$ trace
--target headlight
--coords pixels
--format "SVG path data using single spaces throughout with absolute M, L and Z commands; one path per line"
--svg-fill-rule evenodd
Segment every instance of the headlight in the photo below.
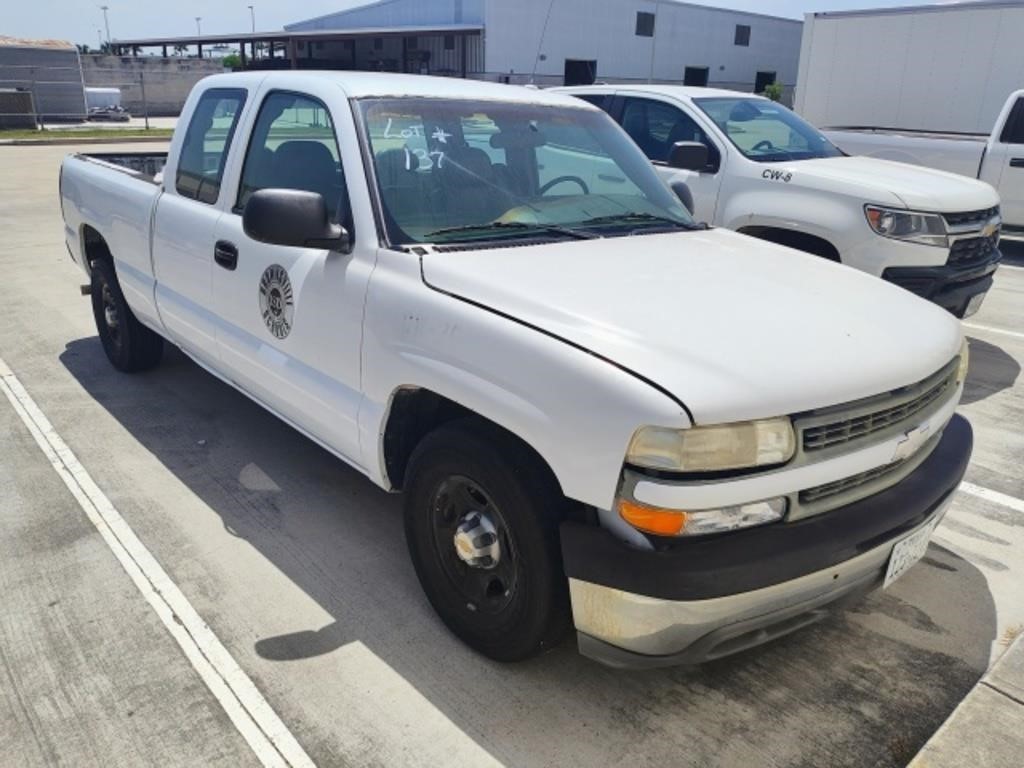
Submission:
M 956 379 L 956 385 L 959 386 L 967 377 L 969 365 L 969 348 L 967 340 L 964 339 L 959 356 L 959 361 Z
M 941 215 L 885 208 L 865 205 L 865 214 L 870 227 L 879 235 L 894 239 L 941 247 L 949 247 L 949 243 L 945 223 Z
M 624 499 L 619 500 L 618 509 L 620 516 L 633 527 L 645 532 L 662 536 L 693 536 L 720 533 L 776 522 L 784 516 L 787 506 L 787 499 L 781 497 L 764 501 L 714 509 L 691 511 L 673 510 L 651 507 Z
M 795 454 L 795 438 L 792 424 L 788 418 L 775 418 L 740 423 L 678 429 L 647 426 L 636 431 L 628 447 L 626 461 L 634 466 L 673 472 L 707 472 L 783 464 Z

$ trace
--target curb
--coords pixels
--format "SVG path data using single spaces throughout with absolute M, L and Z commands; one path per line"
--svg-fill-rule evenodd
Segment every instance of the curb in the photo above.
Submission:
M 170 142 L 172 137 L 168 135 L 159 137 L 136 136 L 132 137 L 85 137 L 81 138 L 69 137 L 64 137 L 49 139 L 22 139 L 0 140 L 0 146 L 37 146 L 91 144 L 153 143 Z
M 973 688 L 909 764 L 907 768 L 1003 768 L 1020 764 L 1024 753 L 1024 633 L 1017 638 Z

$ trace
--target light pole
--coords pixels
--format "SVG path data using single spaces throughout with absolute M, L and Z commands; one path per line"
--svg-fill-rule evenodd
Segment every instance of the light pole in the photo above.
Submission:
M 194 18 L 196 23 L 197 29 L 197 36 L 201 36 L 201 18 L 203 18 L 198 16 Z
M 100 7 L 103 14 L 106 33 L 106 39 L 108 46 L 111 40 L 110 33 L 108 15 L 108 10 L 109 8 L 106 4 Z
M 247 5 L 248 9 L 250 10 L 251 20 L 251 30 L 254 35 L 256 33 L 255 14 L 253 5 Z
M 103 46 L 102 34 L 102 30 L 98 29 L 97 28 L 98 50 L 100 52 L 102 52 Z

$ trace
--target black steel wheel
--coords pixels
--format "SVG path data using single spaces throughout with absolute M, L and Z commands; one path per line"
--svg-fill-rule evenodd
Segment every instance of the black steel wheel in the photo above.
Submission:
M 149 369 L 157 365 L 162 357 L 163 347 L 163 338 L 141 323 L 132 312 L 125 299 L 112 264 L 104 260 L 93 262 L 91 270 L 91 295 L 93 312 L 98 334 L 107 357 L 118 371 L 135 372 Z

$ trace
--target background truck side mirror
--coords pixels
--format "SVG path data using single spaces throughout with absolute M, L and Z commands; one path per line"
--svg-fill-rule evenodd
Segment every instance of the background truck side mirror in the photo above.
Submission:
M 247 236 L 257 241 L 276 245 L 326 249 L 346 253 L 351 250 L 351 239 L 348 232 L 343 226 L 331 222 L 325 201 L 320 193 L 301 190 L 268 188 L 254 192 L 248 200 L 242 212 L 243 228 Z
M 668 165 L 673 168 L 701 172 L 707 169 L 709 156 L 708 147 L 701 142 L 681 141 L 673 144 L 669 152 Z

